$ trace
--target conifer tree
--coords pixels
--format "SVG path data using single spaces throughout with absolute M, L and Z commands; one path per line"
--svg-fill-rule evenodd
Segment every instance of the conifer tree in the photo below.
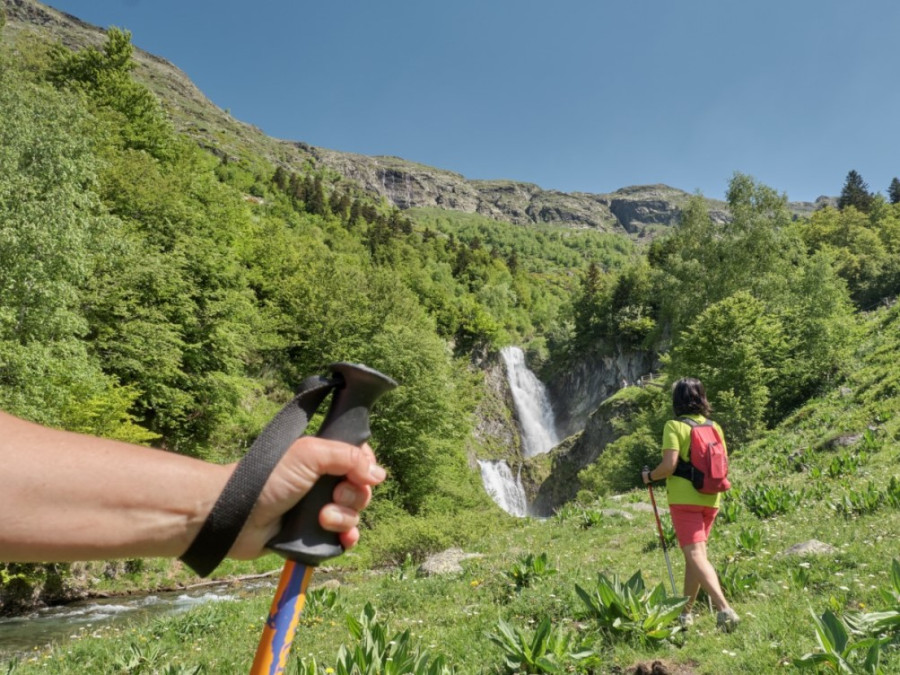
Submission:
M 890 203 L 895 204 L 900 203 L 900 179 L 894 177 L 891 182 L 888 193 L 889 197 Z
M 848 174 L 838 202 L 838 206 L 841 210 L 851 205 L 862 212 L 869 213 L 873 205 L 874 200 L 874 196 L 869 190 L 867 185 L 860 174 L 856 170 L 851 170 Z
M 285 191 L 288 187 L 290 180 L 287 172 L 282 166 L 278 166 L 275 171 L 272 179 L 274 183 L 281 191 Z

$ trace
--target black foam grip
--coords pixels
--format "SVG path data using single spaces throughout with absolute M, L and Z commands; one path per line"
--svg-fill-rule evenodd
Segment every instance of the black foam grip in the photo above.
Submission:
M 359 364 L 338 363 L 331 366 L 333 377 L 339 382 L 336 386 L 329 410 L 318 434 L 322 438 L 360 445 L 370 437 L 369 410 L 380 396 L 398 385 L 392 379 L 375 370 Z M 343 550 L 337 534 L 324 530 L 319 523 L 319 513 L 322 507 L 332 502 L 335 487 L 343 478 L 339 476 L 322 476 L 298 504 L 284 516 L 281 532 L 268 543 L 268 547 L 289 559 L 309 565 L 316 565 L 325 560 L 341 554 Z

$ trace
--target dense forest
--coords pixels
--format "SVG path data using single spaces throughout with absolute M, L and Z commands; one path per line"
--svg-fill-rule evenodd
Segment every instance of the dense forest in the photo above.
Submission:
M 366 194 L 339 176 L 310 166 L 303 171 L 203 148 L 176 130 L 153 93 L 133 77 L 133 49 L 128 32 L 110 29 L 105 45 L 74 51 L 33 34 L 2 40 L 0 63 L 0 408 L 43 424 L 155 446 L 216 461 L 234 461 L 301 381 L 336 361 L 360 361 L 391 375 L 403 385 L 380 403 L 372 423 L 377 453 L 392 475 L 366 516 L 368 526 L 403 523 L 381 538 L 384 558 L 428 552 L 458 539 L 487 499 L 469 459 L 478 453 L 476 410 L 484 393 L 480 365 L 505 344 L 522 344 L 545 374 L 560 372 L 585 355 L 621 349 L 646 349 L 661 355 L 663 381 L 689 373 L 703 379 L 736 447 L 781 421 L 804 401 L 839 380 L 855 341 L 858 315 L 894 298 L 900 289 L 900 187 L 896 178 L 884 199 L 851 170 L 837 208 L 826 207 L 803 219 L 791 216 L 785 196 L 745 175 L 734 174 L 726 196 L 731 218 L 726 224 L 713 223 L 699 194 L 683 211 L 681 225 L 641 246 L 624 236 L 553 226 L 516 226 L 472 215 L 436 210 L 401 211 Z M 598 463 L 581 474 L 586 489 L 630 488 L 668 413 L 665 389 L 648 390 L 642 408 Z

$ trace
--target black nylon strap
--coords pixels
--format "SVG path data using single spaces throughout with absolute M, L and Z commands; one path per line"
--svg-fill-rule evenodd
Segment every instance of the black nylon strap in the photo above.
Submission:
M 203 578 L 211 573 L 226 556 L 244 525 L 269 476 L 290 445 L 302 435 L 312 415 L 336 384 L 333 380 L 318 376 L 306 379 L 297 394 L 262 431 L 237 466 L 196 537 L 180 559 Z

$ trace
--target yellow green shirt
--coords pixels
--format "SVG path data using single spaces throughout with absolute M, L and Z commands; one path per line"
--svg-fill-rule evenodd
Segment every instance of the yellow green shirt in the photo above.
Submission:
M 720 494 L 709 495 L 698 492 L 693 486 L 689 480 L 674 475 L 667 478 L 667 492 L 669 504 L 684 504 L 704 506 L 719 507 L 720 499 Z M 677 450 L 681 458 L 686 461 L 690 461 L 690 448 L 691 426 L 679 420 L 671 420 L 666 423 L 663 431 L 662 446 L 663 452 Z M 718 431 L 727 455 L 727 448 L 722 430 L 717 423 L 713 422 L 714 426 Z M 684 415 L 700 423 L 706 422 L 706 418 L 701 415 Z

